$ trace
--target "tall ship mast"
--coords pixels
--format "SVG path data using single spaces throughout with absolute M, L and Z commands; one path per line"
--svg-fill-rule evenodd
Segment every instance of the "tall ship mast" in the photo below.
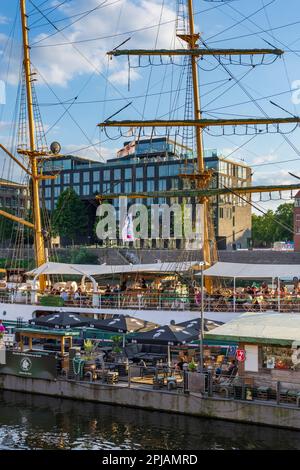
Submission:
M 27 109 L 22 111 L 24 116 L 23 129 L 23 136 L 25 143 L 21 144 L 17 150 L 18 155 L 25 158 L 29 164 L 26 166 L 7 149 L 4 145 L 0 144 L 1 149 L 30 177 L 30 196 L 32 211 L 32 222 L 13 215 L 3 210 L 0 211 L 0 215 L 5 217 L 22 225 L 32 229 L 34 237 L 34 244 L 35 262 L 37 267 L 43 266 L 47 259 L 47 252 L 45 244 L 46 231 L 42 226 L 41 210 L 40 191 L 40 184 L 42 180 L 55 178 L 55 176 L 43 176 L 43 159 L 51 154 L 45 145 L 38 145 L 37 142 L 39 133 L 43 134 L 42 124 L 36 120 L 37 115 L 34 108 L 37 107 L 36 96 L 34 88 L 35 74 L 32 69 L 30 54 L 30 47 L 28 34 L 29 30 L 28 25 L 28 17 L 26 11 L 26 0 L 20 0 L 20 12 L 22 29 L 23 51 L 23 75 L 26 98 L 22 104 Z M 46 284 L 46 279 L 43 274 L 39 278 L 41 291 L 45 290 Z M 29 143 L 26 142 L 29 135 Z

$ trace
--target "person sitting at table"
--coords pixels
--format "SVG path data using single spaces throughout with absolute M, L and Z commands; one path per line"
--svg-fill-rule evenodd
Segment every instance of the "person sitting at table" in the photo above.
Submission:
M 237 374 L 238 370 L 238 368 L 236 360 L 232 360 L 229 366 L 228 367 L 227 371 L 223 372 L 223 374 L 229 377 L 233 377 Z
M 82 292 L 80 287 L 77 287 L 79 288 L 75 291 L 74 296 L 74 300 L 76 303 L 80 303 L 82 295 Z
M 60 295 L 60 298 L 62 298 L 64 302 L 68 301 L 68 293 L 63 289 Z
M 262 281 L 261 290 L 262 294 L 265 295 L 269 295 L 269 289 L 268 284 L 264 281 L 263 283 Z

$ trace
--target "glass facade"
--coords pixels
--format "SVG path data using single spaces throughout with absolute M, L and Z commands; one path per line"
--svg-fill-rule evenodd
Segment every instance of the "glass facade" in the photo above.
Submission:
M 84 172 L 83 175 L 83 182 L 85 183 L 89 183 L 90 181 L 90 173 L 88 172 Z
M 110 171 L 108 170 L 104 170 L 103 175 L 103 180 L 106 181 L 110 181 Z
M 64 184 L 70 184 L 70 173 L 65 173 L 63 176 L 63 180 Z
M 195 189 L 195 180 L 179 177 L 183 173 L 193 173 L 197 168 L 197 163 L 194 157 L 188 163 L 181 157 L 188 152 L 192 158 L 192 152 L 177 144 L 160 139 L 156 141 L 138 142 L 136 155 L 109 160 L 105 164 L 85 161 L 74 161 L 70 158 L 59 160 L 55 159 L 47 163 L 53 174 L 53 165 L 61 165 L 61 169 L 70 171 L 61 174 L 63 189 L 57 184 L 58 180 L 52 182 L 48 180 L 43 181 L 44 195 L 49 204 L 59 196 L 60 191 L 72 186 L 78 195 L 83 198 L 92 200 L 96 194 L 124 194 L 174 190 L 181 189 Z M 210 184 L 210 188 L 241 187 L 251 184 L 251 170 L 245 166 L 217 156 L 217 150 L 205 150 L 205 168 L 216 170 Z M 240 215 L 234 215 L 231 207 L 226 206 L 233 204 L 237 207 L 246 206 L 239 198 L 233 198 L 231 193 L 212 198 L 213 211 L 217 230 L 219 230 L 218 219 L 227 219 L 226 224 L 233 220 L 236 224 L 236 233 L 240 233 L 239 219 Z M 166 202 L 167 203 L 174 202 L 175 197 L 167 198 L 163 195 L 157 194 L 156 200 L 143 198 L 142 202 L 146 204 Z M 177 196 L 179 204 L 183 201 L 194 203 L 196 198 Z M 225 235 L 226 239 L 232 236 L 233 230 Z M 251 220 L 248 226 L 251 230 Z
M 88 196 L 90 193 L 90 186 L 88 185 L 83 185 L 82 195 L 84 196 Z
M 117 180 L 121 180 L 121 169 L 115 169 L 114 172 L 114 179 Z
M 154 178 L 155 174 L 155 167 L 153 166 L 148 166 L 147 169 L 147 177 L 150 178 Z
M 137 180 L 139 178 L 143 178 L 144 176 L 144 167 L 136 167 L 136 176 Z
M 132 168 L 125 168 L 125 173 L 124 175 L 125 179 L 131 179 L 132 177 Z

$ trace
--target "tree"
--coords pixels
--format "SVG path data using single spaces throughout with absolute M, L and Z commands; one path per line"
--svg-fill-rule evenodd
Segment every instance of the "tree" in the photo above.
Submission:
M 68 188 L 59 195 L 56 207 L 52 215 L 52 226 L 54 233 L 58 234 L 74 244 L 74 242 L 87 235 L 88 217 L 84 203 L 82 202 L 80 198 L 72 188 Z
M 98 256 L 86 248 L 81 247 L 79 250 L 75 249 L 71 251 L 71 263 L 74 264 L 97 264 L 99 263 Z
M 272 210 L 268 210 L 266 214 L 262 215 L 252 215 L 252 237 L 254 246 L 268 246 L 277 241 L 282 241 L 291 240 L 293 237 L 293 213 L 294 205 L 291 203 L 285 203 L 280 205 L 274 213 Z
M 277 209 L 275 213 L 275 218 L 281 223 L 276 225 L 276 241 L 289 241 L 293 239 L 293 226 L 294 208 L 294 204 L 290 203 L 285 203 L 280 205 Z

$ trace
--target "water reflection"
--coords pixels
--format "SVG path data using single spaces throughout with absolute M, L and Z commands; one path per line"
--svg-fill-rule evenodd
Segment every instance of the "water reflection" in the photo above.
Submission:
M 14 392 L 0 392 L 1 401 L 0 428 L 0 449 L 121 449 L 238 449 L 300 449 L 300 432 L 247 425 L 147 411 L 130 409 L 123 407 L 79 402 L 68 400 L 22 394 Z

